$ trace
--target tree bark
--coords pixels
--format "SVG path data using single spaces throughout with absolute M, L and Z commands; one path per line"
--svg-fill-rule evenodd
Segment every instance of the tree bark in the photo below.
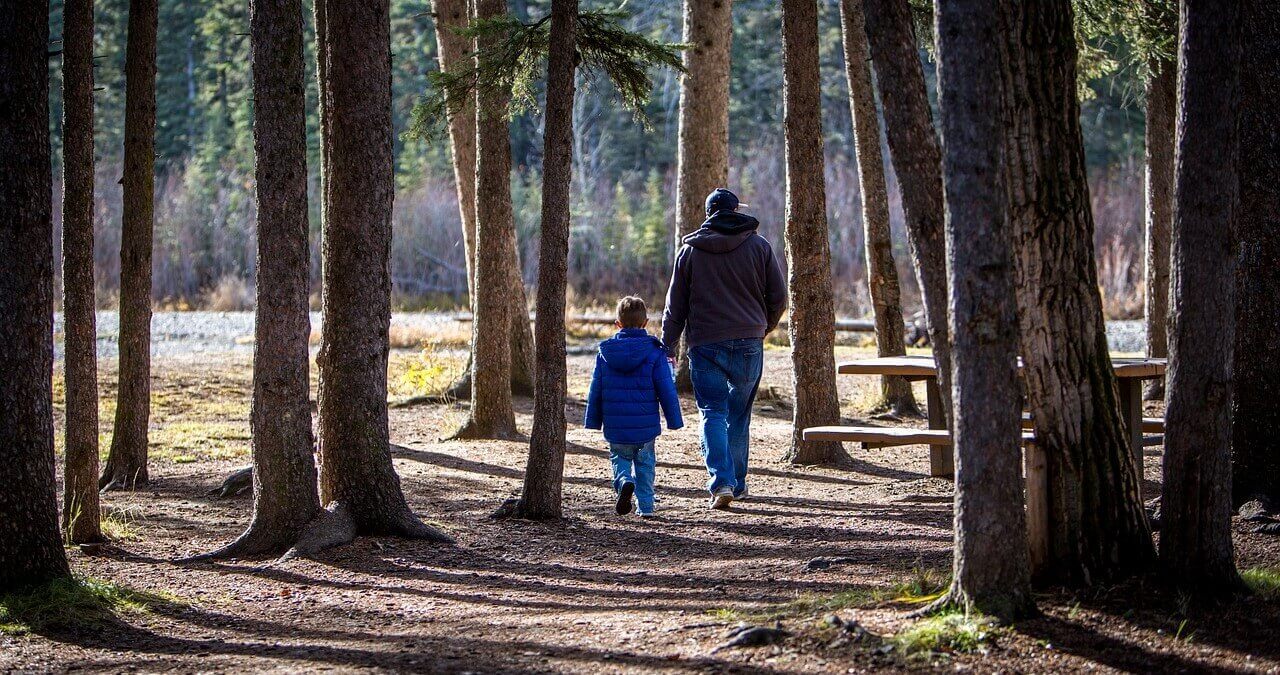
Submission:
M 0 12 L 0 102 L 0 156 L 5 157 L 5 168 L 0 173 L 0 374 L 0 463 L 5 469 L 5 488 L 0 491 L 0 594 L 70 575 L 58 527 L 52 400 L 54 290 L 51 210 L 52 198 L 48 92 L 48 3 L 20 0 Z
M 556 519 L 561 517 L 563 472 L 566 444 L 565 409 L 566 383 L 565 312 L 571 203 L 573 119 L 576 67 L 576 29 L 579 0 L 553 0 L 551 11 L 544 140 L 542 222 L 537 293 L 536 346 L 542 367 L 536 382 L 533 426 L 522 494 L 512 514 L 516 517 L 534 519 Z
M 1235 325 L 1236 214 L 1239 203 L 1238 173 L 1241 42 L 1241 2 L 1182 1 L 1181 14 L 1177 181 L 1172 242 L 1172 291 L 1169 384 L 1164 453 L 1160 560 L 1170 581 L 1204 595 L 1239 589 L 1243 585 L 1235 568 L 1231 534 L 1231 493 L 1223 487 L 1231 481 L 1232 402 Z
M 477 101 L 476 232 L 475 288 L 510 288 L 516 258 L 515 233 L 509 184 L 511 157 L 508 123 L 505 116 L 508 94 L 491 87 L 481 86 Z M 505 293 L 480 293 L 475 297 L 472 342 L 472 376 L 471 409 L 468 419 L 456 434 L 458 438 L 513 438 L 517 435 L 511 393 L 512 353 L 510 328 L 514 313 L 523 314 L 524 307 L 516 307 L 516 299 Z M 504 0 L 476 0 L 477 18 L 493 18 L 507 14 Z M 487 37 L 476 41 L 477 52 L 497 38 Z
M 683 42 L 691 46 L 683 52 L 683 63 L 687 72 L 682 75 L 679 105 L 677 173 L 677 225 L 673 250 L 679 250 L 683 236 L 698 229 L 705 218 L 705 198 L 715 187 L 728 187 L 729 143 L 729 101 L 732 34 L 732 0 L 683 0 Z M 677 386 L 682 392 L 692 392 L 692 386 L 686 348 L 682 345 L 676 374 Z
M 788 259 L 789 329 L 792 351 L 795 399 L 792 442 L 785 459 L 794 464 L 832 463 L 844 454 L 839 442 L 805 441 L 802 436 L 804 428 L 840 424 L 840 412 L 835 380 L 834 347 L 834 313 L 828 231 L 826 216 L 816 0 L 782 0 L 785 152 L 787 174 L 785 239 Z
M 475 97 L 470 96 L 455 100 L 448 100 L 449 122 L 448 128 L 463 236 L 469 300 L 474 310 L 475 183 L 474 170 L 476 161 L 475 114 Z M 433 0 L 433 11 L 438 49 L 439 68 L 443 73 L 465 69 L 474 63 L 471 41 L 457 31 L 468 26 L 470 17 L 468 0 Z
M 102 541 L 100 503 L 98 490 L 99 430 L 96 345 L 96 310 L 94 272 L 94 195 L 95 189 L 93 64 L 94 0 L 67 0 L 63 12 L 63 242 L 64 374 L 66 400 L 63 527 L 71 543 L 81 544 Z
M 1274 103 L 1280 99 L 1280 4 L 1250 0 L 1244 2 L 1241 78 L 1240 204 L 1238 214 L 1239 266 L 1237 292 L 1235 358 L 1235 391 L 1233 433 L 1233 505 L 1262 496 L 1280 507 L 1280 415 L 1280 353 L 1280 225 L 1280 130 L 1276 126 Z
M 476 121 L 474 98 L 449 103 L 449 130 L 465 250 L 469 304 L 474 313 L 475 285 L 475 212 Z M 467 0 L 434 0 L 434 8 L 440 67 L 444 72 L 467 67 L 472 56 L 472 41 L 458 34 L 457 30 L 468 25 L 470 17 Z M 517 273 L 513 278 L 512 292 L 518 311 L 513 313 L 511 326 L 512 362 L 511 385 L 514 394 L 524 395 L 533 394 L 534 375 L 533 358 L 533 338 L 527 317 L 527 303 L 523 281 Z M 470 398 L 472 364 L 470 354 L 467 367 L 457 381 L 449 387 L 449 396 L 453 398 Z M 516 270 L 520 269 L 517 257 Z
M 119 387 L 111 447 L 99 484 L 104 489 L 133 489 L 148 482 L 147 452 L 150 405 L 150 333 L 152 293 L 152 251 L 154 208 L 154 142 L 156 119 L 156 42 L 158 10 L 157 0 L 130 0 L 126 52 L 125 132 L 120 273 L 119 342 Z
M 1150 74 L 1146 82 L 1145 143 L 1146 166 L 1145 185 L 1145 320 L 1147 356 L 1154 358 L 1167 357 L 1169 292 L 1170 232 L 1173 215 L 1175 128 L 1177 109 L 1177 63 L 1173 60 L 1153 56 L 1149 62 Z M 1177 31 L 1177 16 L 1171 11 L 1165 15 L 1163 2 L 1147 0 L 1148 12 L 1160 12 L 1161 16 L 1151 17 L 1172 35 Z M 1164 380 L 1153 380 L 1147 385 L 1145 397 L 1149 400 L 1164 399 Z
M 990 55 L 999 53 L 1002 38 L 999 0 L 951 0 L 939 4 L 936 14 L 943 149 L 952 346 L 955 458 L 955 549 L 952 586 L 941 602 L 992 615 L 1009 622 L 1035 613 L 1028 550 L 1024 508 L 1020 435 L 1020 392 L 1016 360 L 1018 345 L 1012 240 L 1002 168 L 1003 118 L 991 112 L 991 101 L 1002 90 L 1000 72 L 990 64 Z
M 908 0 L 864 0 L 866 30 L 881 99 L 891 159 L 899 182 L 913 262 L 922 296 L 932 349 L 938 367 L 943 411 L 946 421 L 951 419 L 951 375 L 947 309 L 948 305 L 941 153 L 934 128 Z
M 319 446 L 321 499 L 335 514 L 348 513 L 357 534 L 391 534 L 434 539 L 445 537 L 416 518 L 405 501 L 390 453 L 386 398 L 391 286 L 389 262 L 394 184 L 392 147 L 389 0 L 371 0 L 359 3 L 317 0 L 318 40 L 323 60 L 321 88 L 324 141 L 323 247 L 323 298 L 324 326 L 319 356 Z
M 841 0 L 843 44 L 859 174 L 869 292 L 871 297 L 875 324 L 877 355 L 883 357 L 905 355 L 904 324 L 901 307 L 899 279 L 893 257 L 887 191 L 880 142 L 880 132 L 870 68 L 870 57 L 861 0 Z M 895 413 L 918 416 L 920 412 L 909 381 L 899 376 L 886 376 L 881 379 L 881 393 L 876 408 L 885 408 Z
M 312 434 L 309 391 L 309 263 L 303 29 L 303 8 L 300 0 L 255 0 L 249 5 L 254 96 L 254 125 L 258 247 L 253 400 L 251 412 L 254 510 L 248 529 L 237 539 L 207 557 L 245 557 L 287 551 L 295 545 L 307 526 L 320 512 Z
M 1030 0 L 1002 3 L 1007 24 L 1003 53 L 1006 162 L 1011 222 L 1017 266 L 1018 313 L 1028 406 L 1035 422 L 1036 442 L 1046 459 L 1049 501 L 1047 566 L 1036 577 L 1072 585 L 1089 585 L 1135 573 L 1150 566 L 1154 552 L 1141 498 L 1140 481 L 1119 410 L 1117 385 L 1108 351 L 1092 243 L 1094 234 L 1076 89 L 1076 49 L 1070 0 Z

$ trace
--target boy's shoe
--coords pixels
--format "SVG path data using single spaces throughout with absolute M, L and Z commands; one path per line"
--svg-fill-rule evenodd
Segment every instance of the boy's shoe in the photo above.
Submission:
M 617 515 L 624 515 L 630 513 L 633 507 L 632 501 L 635 488 L 634 482 L 625 482 L 619 491 L 615 507 Z
M 640 517 L 646 519 L 654 518 L 656 516 L 655 512 L 651 511 L 638 511 L 637 514 Z
M 723 490 L 712 496 L 710 503 L 710 508 L 717 510 L 729 510 L 731 503 L 734 498 L 731 490 Z

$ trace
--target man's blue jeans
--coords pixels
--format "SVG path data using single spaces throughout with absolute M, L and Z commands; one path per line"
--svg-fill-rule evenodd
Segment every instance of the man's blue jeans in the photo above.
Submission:
M 610 443 L 610 459 L 613 470 L 613 485 L 615 492 L 620 491 L 624 483 L 634 483 L 638 511 L 643 514 L 654 513 L 654 488 L 656 460 L 654 440 L 644 444 L 630 444 Z
M 708 489 L 713 495 L 725 489 L 732 490 L 735 496 L 741 496 L 747 487 L 746 480 L 748 468 L 751 412 L 763 368 L 763 339 L 736 339 L 691 348 L 689 352 L 691 375 L 696 399 L 701 415 L 701 447 L 709 474 Z

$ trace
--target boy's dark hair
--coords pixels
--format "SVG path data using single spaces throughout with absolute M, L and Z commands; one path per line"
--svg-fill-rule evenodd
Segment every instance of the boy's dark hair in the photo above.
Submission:
M 643 299 L 637 296 L 626 296 L 619 300 L 616 307 L 617 322 L 624 328 L 638 328 L 643 327 L 648 318 L 647 308 Z

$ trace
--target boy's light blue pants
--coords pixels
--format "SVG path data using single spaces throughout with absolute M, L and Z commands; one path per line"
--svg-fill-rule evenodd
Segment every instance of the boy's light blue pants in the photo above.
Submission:
M 635 487 L 635 495 L 640 513 L 652 513 L 654 509 L 654 485 L 656 466 L 656 457 L 654 441 L 643 444 L 630 444 L 610 443 L 610 459 L 613 471 L 613 488 L 619 492 L 625 483 L 633 483 Z

